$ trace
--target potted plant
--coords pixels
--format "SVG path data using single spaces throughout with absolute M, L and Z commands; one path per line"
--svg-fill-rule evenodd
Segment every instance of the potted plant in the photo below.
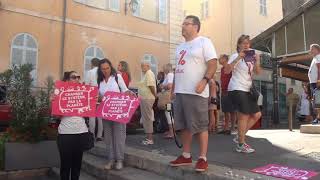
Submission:
M 57 130 L 48 126 L 51 117 L 50 114 L 50 95 L 53 90 L 53 79 L 48 77 L 45 88 L 37 88 L 33 86 L 33 80 L 30 74 L 33 68 L 31 64 L 23 64 L 25 65 L 14 66 L 10 69 L 0 74 L 0 82 L 7 87 L 7 98 L 8 102 L 11 106 L 11 118 L 10 125 L 6 132 L 0 136 L 0 161 L 5 170 L 15 170 L 41 168 L 46 167 L 50 167 L 58 165 L 58 152 L 55 140 L 56 131 Z

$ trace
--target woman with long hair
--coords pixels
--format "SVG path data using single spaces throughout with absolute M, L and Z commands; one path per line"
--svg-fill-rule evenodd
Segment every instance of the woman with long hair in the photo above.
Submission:
M 104 138 L 108 151 L 109 149 L 108 158 L 108 162 L 104 168 L 108 170 L 115 168 L 116 170 L 120 170 L 123 168 L 124 152 L 125 148 L 126 132 L 126 124 L 117 123 L 112 121 L 104 120 L 103 124 L 104 130 Z M 98 79 L 97 79 L 99 90 L 99 94 L 101 98 L 107 92 L 124 92 L 132 94 L 128 89 L 121 75 L 116 73 L 117 72 L 110 61 L 111 60 L 105 59 L 100 60 L 98 71 Z
M 256 151 L 246 143 L 246 134 L 251 127 L 258 121 L 261 116 L 261 113 L 258 106 L 256 97 L 254 97 L 253 93 L 250 93 L 254 85 L 253 82 L 253 77 L 255 73 L 257 74 L 261 72 L 260 61 L 259 55 L 255 53 L 255 51 L 250 48 L 250 37 L 247 35 L 243 35 L 238 38 L 237 44 L 237 53 L 230 56 L 226 70 L 228 73 L 232 72 L 232 76 L 229 83 L 228 88 L 230 95 L 232 101 L 235 106 L 237 112 L 238 126 L 238 134 L 234 140 L 237 144 L 236 152 L 245 153 L 252 153 Z
M 58 128 L 58 132 L 57 143 L 59 151 L 60 157 L 60 180 L 69 180 L 71 175 L 71 180 L 78 180 L 80 175 L 81 165 L 82 161 L 83 151 L 82 143 L 85 139 L 84 137 L 88 130 L 87 126 L 83 117 L 75 116 L 62 116 L 61 121 Z M 73 71 L 64 73 L 63 81 L 75 83 L 79 84 L 80 77 L 77 72 Z
M 118 70 L 120 73 L 127 87 L 129 87 L 129 83 L 131 82 L 131 76 L 129 68 L 129 64 L 125 61 L 120 61 L 118 65 Z

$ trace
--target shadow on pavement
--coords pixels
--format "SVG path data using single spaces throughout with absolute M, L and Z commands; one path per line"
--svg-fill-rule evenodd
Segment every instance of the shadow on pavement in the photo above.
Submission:
M 218 135 L 209 135 L 209 145 L 207 158 L 210 163 L 248 171 L 252 169 L 270 164 L 277 164 L 311 171 L 320 172 L 320 158 L 317 160 L 302 155 L 296 152 L 301 150 L 301 146 L 292 146 L 288 149 L 273 144 L 266 138 L 247 137 L 247 142 L 256 149 L 256 152 L 252 154 L 240 154 L 235 151 L 236 144 L 232 140 L 234 136 Z M 145 146 L 141 144 L 141 140 L 144 138 L 144 134 L 137 134 L 127 136 L 127 145 L 136 148 L 149 151 L 154 151 L 164 155 L 168 155 L 177 156 L 181 154 L 181 150 L 176 147 L 174 140 L 168 140 L 163 138 L 161 134 L 155 135 L 155 144 L 151 146 Z M 192 151 L 193 159 L 196 160 L 199 153 L 196 141 L 193 142 Z M 314 138 L 319 140 L 314 143 L 320 142 L 320 136 Z M 320 179 L 320 175 L 314 178 L 316 179 Z M 278 137 L 279 139 L 282 133 L 280 133 Z M 291 138 L 289 134 L 287 138 Z

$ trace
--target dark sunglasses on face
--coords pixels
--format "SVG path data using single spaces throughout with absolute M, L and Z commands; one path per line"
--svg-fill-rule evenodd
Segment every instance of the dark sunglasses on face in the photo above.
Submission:
M 74 76 L 70 76 L 70 79 L 76 80 L 74 79 L 80 79 L 82 77 L 78 76 L 72 75 Z

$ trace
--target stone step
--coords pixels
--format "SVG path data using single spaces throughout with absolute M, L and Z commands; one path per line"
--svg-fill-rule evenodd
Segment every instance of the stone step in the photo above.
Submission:
M 176 168 L 168 166 L 168 162 L 176 158 L 171 156 L 161 154 L 157 152 L 151 152 L 130 147 L 126 147 L 125 160 L 126 166 L 132 167 L 155 173 L 163 176 L 178 180 L 206 180 L 210 179 L 215 180 L 240 179 L 245 179 L 249 180 L 254 179 L 265 179 L 274 180 L 279 178 L 272 178 L 274 177 L 265 176 L 257 174 L 243 170 L 236 169 L 232 169 L 228 167 L 220 166 L 214 164 L 210 164 L 207 172 L 203 173 L 196 173 L 194 169 L 194 164 L 190 167 L 184 167 Z M 104 143 L 97 143 L 93 149 L 87 152 L 97 157 L 104 158 L 106 157 L 106 149 Z
M 320 124 L 315 125 L 309 124 L 305 124 L 307 125 L 301 125 L 300 127 L 300 131 L 301 133 L 314 134 L 320 134 Z
M 98 179 L 90 175 L 83 171 L 81 171 L 79 180 L 96 180 Z M 49 173 L 50 177 L 55 177 L 57 179 L 61 178 L 60 177 L 60 169 L 58 168 L 52 168 L 50 174 Z
M 104 165 L 106 164 L 107 160 L 104 158 L 99 157 L 89 154 L 85 153 L 87 154 L 84 154 L 82 166 L 83 171 L 84 171 L 92 176 L 96 177 L 97 179 L 110 180 L 171 180 L 170 178 L 166 178 L 164 177 L 151 172 L 148 172 L 143 170 L 130 167 L 126 167 L 120 171 L 112 170 L 108 171 L 104 169 Z

